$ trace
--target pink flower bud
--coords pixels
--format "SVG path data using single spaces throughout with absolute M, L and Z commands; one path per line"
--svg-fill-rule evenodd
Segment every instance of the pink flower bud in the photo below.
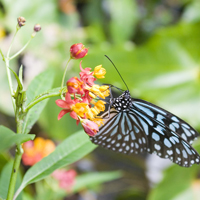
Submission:
M 81 122 L 81 123 L 83 127 L 85 132 L 90 136 L 95 136 L 99 130 L 98 125 L 94 122 L 87 119 L 83 119 Z
M 82 43 L 78 43 L 73 45 L 70 47 L 70 55 L 72 59 L 77 59 L 82 58 L 86 56 L 88 51 L 88 48 L 85 48 L 83 44 Z

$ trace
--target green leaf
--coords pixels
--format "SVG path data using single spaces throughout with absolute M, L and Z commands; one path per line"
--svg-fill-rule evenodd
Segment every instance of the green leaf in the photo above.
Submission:
M 10 161 L 10 162 L 6 164 L 1 173 L 0 180 L 0 196 L 4 199 L 6 199 L 8 191 L 9 184 L 11 175 L 11 173 L 13 165 L 13 161 Z M 16 190 L 20 184 L 21 182 L 21 176 L 19 172 L 18 174 L 16 183 L 15 192 Z M 21 200 L 22 198 L 22 194 L 19 196 L 18 196 L 17 200 Z
M 52 153 L 48 156 L 44 158 L 39 162 L 37 163 L 28 170 L 24 177 L 21 185 L 17 193 L 18 195 L 28 184 L 33 183 L 42 179 L 49 175 L 55 170 L 66 165 L 68 165 L 74 162 L 75 162 L 95 149 L 96 145 L 92 144 L 89 139 L 87 135 L 81 131 L 79 131 L 66 139 L 59 145 L 57 147 L 53 153 Z
M 27 95 L 27 104 L 31 102 L 31 100 L 32 100 L 39 95 L 50 88 L 52 87 L 54 76 L 54 71 L 50 69 L 43 72 L 37 76 L 35 78 L 28 87 L 26 95 Z M 30 109 L 27 114 L 25 120 L 23 124 L 23 129 L 22 133 L 25 134 L 27 134 L 38 119 L 48 100 L 49 99 L 47 99 L 40 102 Z
M 9 68 L 14 75 L 17 81 L 18 85 L 18 89 L 20 92 L 23 88 L 23 86 L 17 74 L 10 68 Z
M 165 171 L 163 180 L 152 190 L 151 191 L 148 200 L 161 200 L 159 199 L 166 200 L 170 200 L 174 199 L 177 195 L 185 191 L 190 188 L 192 182 L 195 178 L 198 172 L 199 167 L 196 165 L 194 165 L 190 168 L 185 168 L 175 165 L 172 166 Z
M 114 171 L 116 172 L 100 172 L 90 173 L 78 176 L 76 179 L 76 183 L 72 190 L 74 192 L 80 191 L 82 189 L 86 187 L 90 187 L 99 184 L 116 179 L 120 178 L 122 175 L 123 174 L 119 171 Z
M 30 140 L 33 140 L 35 136 L 36 135 L 31 134 L 27 135 L 21 134 L 17 134 L 15 133 L 11 130 L 3 126 L 0 126 L 0 152 L 10 148 L 11 147 L 16 144 L 20 144 Z

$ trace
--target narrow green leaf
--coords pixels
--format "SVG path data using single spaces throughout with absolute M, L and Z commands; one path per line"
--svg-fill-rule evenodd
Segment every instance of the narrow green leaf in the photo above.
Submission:
M 19 79 L 22 84 L 23 82 L 23 65 L 21 65 L 19 71 Z
M 31 134 L 27 135 L 21 134 L 17 134 L 15 133 L 11 130 L 3 126 L 0 126 L 0 152 L 10 148 L 11 147 L 16 144 L 20 144 L 30 140 L 33 140 L 35 136 L 36 135 Z
M 120 178 L 122 175 L 123 174 L 119 171 L 115 171 L 113 172 L 102 172 L 90 173 L 78 176 L 76 179 L 76 183 L 72 190 L 74 192 L 80 191 L 82 189 L 86 187 L 90 187 L 105 182 Z
M 48 70 L 43 72 L 42 73 L 35 77 L 36 78 L 32 81 L 27 90 L 27 104 L 31 102 L 35 97 L 39 95 L 43 92 L 47 90 L 52 87 L 54 76 L 54 71 L 52 70 Z M 22 132 L 23 134 L 27 134 L 38 119 L 40 115 L 48 100 L 49 99 L 46 99 L 37 104 L 32 108 L 29 111 L 26 116 L 23 126 L 23 130 Z
M 16 194 L 16 197 L 28 184 L 33 183 L 42 179 L 49 175 L 55 170 L 66 165 L 68 165 L 80 159 L 84 156 L 86 155 L 96 148 L 96 145 L 92 144 L 89 139 L 87 135 L 81 131 L 79 131 L 66 139 L 59 145 L 57 147 L 53 153 L 52 153 L 48 156 L 44 158 L 29 169 L 26 173 L 24 177 L 21 185 L 19 189 Z
M 10 161 L 10 162 L 6 164 L 1 173 L 0 180 L 0 196 L 4 199 L 6 199 L 8 191 L 9 184 L 10 180 L 11 173 L 13 165 L 13 161 Z M 18 173 L 16 185 L 15 190 L 17 189 L 21 182 L 21 177 L 20 173 Z M 22 194 L 19 196 L 18 196 L 17 200 L 21 200 L 22 198 Z
M 10 68 L 9 69 L 11 70 L 15 77 L 18 83 L 18 86 L 20 92 L 23 88 L 23 86 L 17 74 Z

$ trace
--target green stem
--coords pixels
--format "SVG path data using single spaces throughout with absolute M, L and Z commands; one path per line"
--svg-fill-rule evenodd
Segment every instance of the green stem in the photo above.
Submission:
M 52 94 L 47 94 L 49 93 L 44 94 L 44 96 L 39 97 L 33 101 L 28 104 L 24 111 L 26 113 L 35 105 L 43 100 L 47 99 L 48 98 L 53 97 L 60 96 L 61 92 L 59 91 L 57 92 L 56 92 Z
M 8 191 L 7 200 L 13 200 L 13 196 L 14 196 L 16 182 L 18 173 L 21 160 L 22 154 L 23 154 L 23 150 L 21 144 L 18 144 L 16 148 L 16 152 L 13 166 L 11 174 L 10 182 Z M 17 108 L 16 113 L 17 111 L 16 116 L 17 128 L 17 132 L 18 134 L 22 132 L 22 129 L 23 119 L 21 119 L 21 117 L 19 113 L 19 111 Z
M 20 50 L 15 54 L 11 57 L 9 59 L 11 60 L 17 56 L 28 46 L 31 41 L 33 37 L 31 35 L 31 37 L 21 50 Z
M 15 101 L 13 97 L 14 95 L 13 90 L 14 92 L 13 87 L 11 75 L 11 73 L 9 69 L 9 60 L 7 58 L 5 59 L 6 69 L 7 75 L 9 87 L 10 93 L 11 95 L 12 105 L 13 103 L 14 113 L 16 109 L 15 102 Z
M 68 65 L 71 59 L 71 57 L 70 57 L 66 65 L 65 69 L 62 80 L 61 87 L 61 92 L 63 88 L 64 87 L 64 83 L 65 77 L 67 71 Z
M 17 33 L 19 30 L 20 28 L 17 24 L 15 33 L 11 42 L 11 44 L 8 50 L 7 54 L 7 58 L 9 58 L 9 56 L 13 43 Z

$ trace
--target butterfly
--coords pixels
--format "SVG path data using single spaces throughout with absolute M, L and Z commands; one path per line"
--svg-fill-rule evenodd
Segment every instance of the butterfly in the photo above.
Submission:
M 200 164 L 200 156 L 197 152 L 191 145 L 194 139 L 199 136 L 198 132 L 187 123 L 175 115 L 162 108 L 159 107 L 149 102 L 139 99 L 131 98 L 129 90 L 126 90 L 117 98 L 110 97 L 109 104 L 109 109 L 101 115 L 101 116 L 105 124 L 100 126 L 99 131 L 94 137 L 90 137 L 90 140 L 94 143 L 110 150 L 126 154 L 139 153 L 145 151 L 156 154 L 162 158 L 167 158 L 179 165 L 185 167 L 189 167 L 196 163 L 196 164 Z

